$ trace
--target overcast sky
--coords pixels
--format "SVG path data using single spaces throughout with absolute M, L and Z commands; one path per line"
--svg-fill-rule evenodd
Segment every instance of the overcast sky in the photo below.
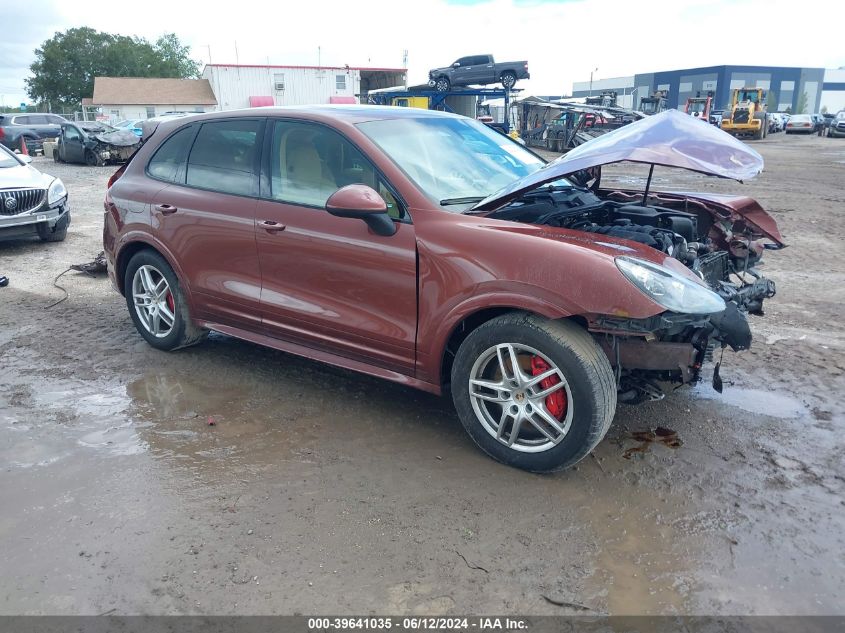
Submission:
M 318 60 L 327 65 L 400 67 L 407 48 L 410 83 L 423 83 L 430 67 L 447 65 L 463 54 L 491 53 L 501 60 L 528 59 L 532 79 L 519 85 L 533 95 L 570 93 L 573 81 L 588 80 L 592 69 L 597 79 L 650 71 L 725 64 L 826 67 L 845 66 L 841 19 L 833 19 L 837 4 L 806 5 L 807 20 L 799 19 L 802 3 L 752 0 L 684 0 L 653 2 L 637 0 L 391 0 L 298 0 L 290 3 L 249 0 L 197 3 L 151 0 L 131 5 L 84 6 L 76 2 L 53 0 L 12 1 L 3 10 L 3 37 L 0 41 L 0 94 L 5 105 L 16 105 L 26 100 L 23 82 L 38 46 L 56 32 L 78 26 L 153 39 L 170 30 L 193 47 L 194 58 L 208 63 L 210 52 L 213 63 L 235 63 L 236 55 L 240 63 L 316 65 Z

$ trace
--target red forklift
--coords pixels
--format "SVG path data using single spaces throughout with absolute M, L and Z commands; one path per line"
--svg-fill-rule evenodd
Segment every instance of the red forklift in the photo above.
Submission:
M 684 109 L 684 112 L 692 116 L 703 120 L 709 122 L 712 109 L 713 95 L 713 91 L 708 91 L 707 95 L 702 97 L 700 92 L 697 92 L 696 97 L 691 97 L 687 99 Z

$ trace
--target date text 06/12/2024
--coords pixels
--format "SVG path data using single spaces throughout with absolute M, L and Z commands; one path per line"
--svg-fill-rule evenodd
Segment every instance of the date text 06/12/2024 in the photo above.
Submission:
M 308 618 L 308 630 L 314 632 L 323 631 L 354 630 L 422 630 L 445 631 L 496 630 L 527 630 L 527 624 L 524 620 L 516 618 L 484 617 L 469 618 L 463 617 L 405 617 L 401 618 L 383 617 L 369 617 L 321 618 Z

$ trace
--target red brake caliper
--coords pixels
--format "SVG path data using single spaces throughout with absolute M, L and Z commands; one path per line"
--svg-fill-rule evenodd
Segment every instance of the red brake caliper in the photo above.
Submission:
M 566 410 L 567 405 L 565 392 L 562 388 L 547 396 L 545 400 L 545 404 L 548 411 L 556 418 L 560 420 Z M 548 371 L 550 367 L 548 363 L 538 356 L 531 356 L 531 367 L 532 375 L 536 376 Z M 554 375 L 544 379 L 540 383 L 541 390 L 545 390 L 559 383 L 560 383 L 560 376 Z
M 176 312 L 175 311 L 175 302 L 172 294 L 169 290 L 166 297 L 166 302 L 168 306 L 172 313 Z

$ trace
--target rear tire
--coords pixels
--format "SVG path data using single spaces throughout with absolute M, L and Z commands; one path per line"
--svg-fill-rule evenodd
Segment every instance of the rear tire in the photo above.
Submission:
M 99 159 L 93 151 L 89 149 L 85 153 L 85 161 L 86 165 L 91 166 L 99 166 L 100 162 Z
M 59 219 L 52 229 L 45 223 L 38 223 L 37 228 L 38 234 L 40 239 L 45 242 L 60 242 L 65 240 L 67 235 L 68 227 L 70 223 L 70 213 L 68 210 L 63 217 Z
M 124 278 L 124 292 L 128 309 L 137 330 L 150 345 L 161 350 L 170 351 L 200 343 L 207 337 L 207 331 L 197 326 L 192 322 L 186 297 L 173 270 L 164 258 L 154 250 L 142 250 L 135 254 L 128 263 Z
M 453 401 L 464 428 L 477 445 L 491 457 L 507 465 L 533 472 L 552 472 L 570 467 L 585 457 L 604 437 L 614 417 L 617 400 L 615 379 L 608 358 L 584 329 L 569 321 L 551 321 L 524 312 L 514 312 L 489 321 L 470 333 L 458 349 L 452 369 L 451 380 Z M 546 370 L 558 372 L 551 379 L 562 383 L 557 392 L 563 395 L 555 404 L 543 392 L 551 386 L 546 382 L 531 386 L 531 381 Z M 516 353 L 522 375 L 513 372 L 513 365 L 510 349 Z M 536 372 L 533 362 L 538 359 L 544 364 Z M 550 413 L 555 424 L 544 423 Z M 490 389 L 486 384 L 500 385 Z
M 503 87 L 507 90 L 512 89 L 517 81 L 516 75 L 511 71 L 505 71 L 501 76 L 501 82 Z

